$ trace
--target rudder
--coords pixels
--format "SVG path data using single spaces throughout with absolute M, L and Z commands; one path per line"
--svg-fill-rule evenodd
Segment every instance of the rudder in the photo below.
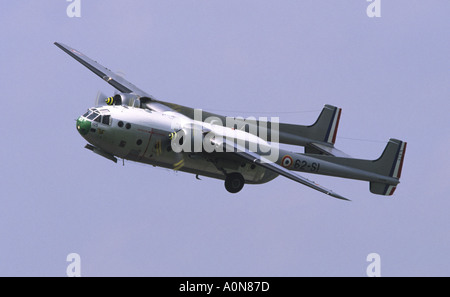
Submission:
M 380 158 L 374 161 L 375 172 L 380 174 L 394 178 L 399 180 L 401 176 L 406 149 L 407 143 L 396 139 L 390 139 L 384 151 Z M 370 182 L 370 191 L 375 194 L 384 195 L 389 196 L 393 194 L 396 189 L 397 185 L 374 182 Z
M 317 120 L 314 124 L 309 127 L 313 132 L 316 136 L 317 140 L 323 142 L 334 145 L 336 138 L 342 109 L 334 106 L 329 105 L 325 105 L 322 111 Z

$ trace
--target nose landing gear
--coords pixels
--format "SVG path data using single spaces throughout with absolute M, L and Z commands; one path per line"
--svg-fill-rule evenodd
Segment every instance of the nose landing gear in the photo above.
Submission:
M 240 173 L 235 172 L 233 173 L 227 174 L 225 181 L 225 187 L 228 192 L 232 193 L 236 193 L 240 191 L 243 187 L 245 183 L 245 181 L 243 177 Z

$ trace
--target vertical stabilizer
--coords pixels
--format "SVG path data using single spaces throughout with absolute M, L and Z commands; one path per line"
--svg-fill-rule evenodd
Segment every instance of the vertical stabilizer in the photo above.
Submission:
M 380 158 L 374 161 L 374 171 L 380 174 L 391 177 L 396 179 L 400 179 L 402 171 L 403 163 L 405 155 L 407 143 L 396 139 L 390 139 L 383 153 Z M 385 195 L 389 196 L 393 194 L 396 188 L 396 185 L 386 184 L 382 183 L 370 182 L 370 191 L 375 194 Z

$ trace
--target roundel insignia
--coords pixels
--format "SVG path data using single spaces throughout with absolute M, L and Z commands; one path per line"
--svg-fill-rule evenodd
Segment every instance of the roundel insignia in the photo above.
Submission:
M 292 157 L 288 155 L 287 155 L 282 158 L 281 165 L 286 168 L 288 168 L 292 165 L 293 161 Z

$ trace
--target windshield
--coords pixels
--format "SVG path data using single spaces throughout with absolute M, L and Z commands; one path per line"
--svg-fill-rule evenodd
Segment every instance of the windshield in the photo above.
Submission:
M 86 119 L 93 120 L 98 116 L 100 115 L 96 112 L 94 112 L 90 114 L 86 117 L 88 118 Z
M 107 125 L 110 125 L 111 123 L 111 117 L 109 113 L 109 110 L 105 109 L 99 109 L 101 110 L 94 109 L 90 109 L 82 116 L 89 120 L 93 121 Z

